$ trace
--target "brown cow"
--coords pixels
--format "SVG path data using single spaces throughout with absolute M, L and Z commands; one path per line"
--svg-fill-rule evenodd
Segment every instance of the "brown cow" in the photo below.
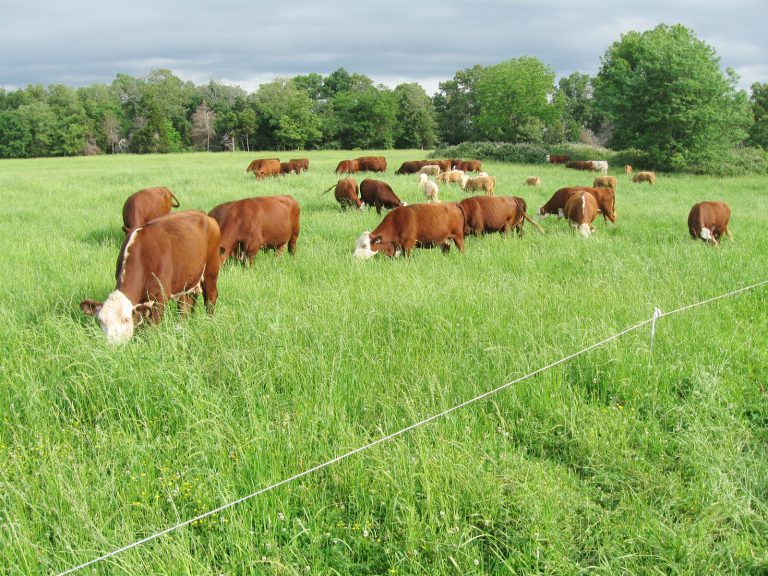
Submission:
M 408 174 L 414 174 L 418 172 L 420 168 L 431 163 L 433 161 L 425 160 L 417 160 L 415 161 L 407 161 L 402 163 L 399 169 L 395 171 L 395 175 Z
M 350 173 L 356 173 L 360 171 L 357 160 L 343 160 L 339 162 L 335 171 L 336 174 Z
M 172 207 L 179 207 L 179 202 L 169 189 L 165 187 L 155 187 L 140 190 L 129 196 L 125 201 L 122 212 L 123 220 L 123 225 L 122 229 L 126 235 L 133 229 L 141 226 L 153 219 L 169 213 Z
M 362 201 L 367 207 L 375 206 L 377 213 L 380 214 L 382 208 L 389 209 L 404 205 L 404 203 L 399 199 L 387 182 L 371 179 L 365 179 L 360 184 L 359 190 Z
M 712 202 L 708 201 L 695 204 L 691 209 L 688 218 L 688 226 L 690 235 L 694 240 L 700 238 L 717 246 L 722 235 L 726 234 L 730 240 L 734 240 L 728 227 L 731 211 L 730 207 L 726 204 L 722 202 Z
M 546 161 L 552 164 L 564 164 L 569 162 L 569 155 L 546 155 Z
M 297 240 L 300 230 L 300 208 L 298 203 L 292 196 L 283 195 L 247 198 L 218 205 L 208 214 L 217 221 L 221 229 L 222 263 L 232 254 L 241 259 L 248 258 L 251 267 L 255 255 L 263 248 L 272 248 L 279 254 L 288 246 L 289 253 L 295 254 Z
M 453 166 L 457 169 L 462 170 L 466 172 L 479 172 L 481 169 L 481 161 L 475 160 L 468 161 L 459 161 Z
M 614 176 L 599 176 L 594 179 L 592 188 L 612 188 L 615 192 L 617 189 L 617 178 Z
M 359 171 L 381 172 L 385 172 L 387 167 L 387 162 L 384 156 L 373 157 L 371 156 L 366 156 L 355 159 L 358 164 Z
M 183 312 L 194 306 L 198 294 L 202 292 L 208 311 L 212 312 L 218 296 L 217 281 L 220 263 L 220 230 L 217 222 L 202 212 L 189 210 L 177 212 L 157 218 L 138 228 L 134 228 L 124 241 L 117 260 L 116 273 L 116 288 L 103 303 L 91 300 L 83 300 L 79 306 L 85 314 L 97 317 L 104 333 L 110 343 L 119 344 L 130 339 L 136 326 L 147 316 L 154 322 L 160 321 L 167 300 L 178 300 Z
M 571 196 L 582 191 L 587 192 L 594 196 L 603 215 L 604 219 L 615 223 L 617 217 L 615 211 L 615 194 L 613 189 L 607 188 L 571 187 L 567 187 L 557 190 L 549 200 L 538 210 L 539 218 L 542 219 L 551 214 L 557 214 L 558 218 L 565 216 L 564 209 L 566 202 Z
M 296 174 L 295 168 L 291 166 L 290 162 L 281 162 L 280 165 L 280 175 L 284 175 L 292 173 Z
M 458 203 L 418 204 L 398 207 L 384 217 L 381 223 L 371 232 L 365 232 L 357 239 L 354 256 L 359 259 L 368 259 L 381 252 L 391 257 L 403 254 L 409 256 L 414 247 L 430 248 L 439 246 L 444 253 L 450 250 L 451 240 L 460 251 L 464 252 L 464 213 Z
M 597 201 L 594 196 L 586 191 L 579 191 L 569 197 L 565 205 L 564 211 L 565 215 L 571 223 L 572 227 L 577 229 L 585 238 L 590 236 L 595 230 L 592 224 L 598 212 L 598 206 Z
M 512 196 L 474 196 L 461 200 L 459 203 L 465 214 L 465 220 L 464 235 L 480 235 L 488 233 L 498 232 L 503 235 L 507 235 L 513 228 L 521 238 L 523 234 L 523 224 L 526 219 L 538 230 L 544 234 L 543 229 L 526 214 L 527 205 L 524 199 Z
M 261 167 L 264 162 L 272 162 L 276 161 L 279 163 L 279 158 L 268 158 L 266 159 L 254 159 L 249 165 L 246 170 L 246 173 L 252 172 L 256 173 L 257 170 Z
M 309 160 L 305 158 L 299 159 L 293 159 L 289 160 L 289 164 L 290 168 L 298 174 L 309 169 Z
M 633 171 L 633 167 L 631 165 L 627 164 L 626 166 L 625 164 L 625 174 L 630 175 L 631 175 Z
M 432 160 L 431 163 L 439 166 L 441 171 L 442 172 L 446 172 L 451 170 L 452 168 L 451 160 L 445 159 L 441 159 L 443 160 Z
M 334 197 L 343 210 L 352 206 L 357 206 L 358 209 L 362 209 L 362 203 L 358 195 L 358 186 L 356 180 L 352 178 L 346 178 L 338 181 L 336 185 L 332 186 L 323 192 L 322 194 L 324 194 L 335 188 Z
M 591 161 L 571 161 L 566 164 L 566 168 L 574 169 L 578 170 L 591 171 L 593 170 L 592 163 Z
M 638 183 L 647 182 L 651 185 L 655 185 L 656 176 L 654 172 L 648 171 L 643 171 L 641 172 L 637 172 L 632 178 L 632 183 Z

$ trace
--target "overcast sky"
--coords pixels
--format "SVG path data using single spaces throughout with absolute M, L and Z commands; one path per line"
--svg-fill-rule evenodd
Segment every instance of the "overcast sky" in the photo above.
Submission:
M 456 71 L 478 64 L 489 65 L 524 55 L 536 57 L 553 68 L 558 78 L 577 71 L 595 76 L 606 48 L 625 32 L 649 30 L 660 23 L 684 25 L 694 30 L 698 37 L 714 47 L 723 67 L 733 67 L 741 77 L 739 86 L 747 90 L 754 81 L 768 82 L 768 0 L 584 0 L 478 0 L 402 1 L 328 0 L 324 1 L 194 0 L 4 0 L 0 23 L 0 86 L 12 90 L 32 84 L 80 86 L 111 83 L 118 72 L 140 77 L 157 68 L 167 68 L 181 78 L 201 85 L 211 80 L 238 85 L 250 92 L 272 79 L 316 72 L 325 75 L 340 67 L 363 74 L 392 87 L 402 82 L 418 82 L 432 95 L 440 81 L 452 78 Z

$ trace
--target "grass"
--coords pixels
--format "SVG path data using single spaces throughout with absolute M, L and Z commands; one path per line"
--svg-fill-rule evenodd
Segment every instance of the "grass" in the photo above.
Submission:
M 0 163 L 0 323 L 0 574 L 54 574 L 293 475 L 545 365 L 650 316 L 656 306 L 666 311 L 768 278 L 765 177 L 724 179 L 660 174 L 655 187 L 630 184 L 622 174 L 617 195 L 618 226 L 597 223 L 598 234 L 584 241 L 560 221 L 544 220 L 545 236 L 528 228 L 524 240 L 495 236 L 468 239 L 466 253 L 417 250 L 411 259 L 352 260 L 354 239 L 380 222 L 374 211 L 342 213 L 324 190 L 336 182 L 335 164 L 359 152 L 281 153 L 281 158 L 309 156 L 309 173 L 255 183 L 243 170 L 256 154 L 202 154 L 5 161 Z M 646 327 L 429 425 L 82 571 L 98 574 L 743 574 L 768 573 L 768 348 L 768 289 L 761 288 L 659 320 L 652 359 Z M 217 312 L 180 319 L 172 307 L 159 326 L 140 331 L 126 347 L 109 347 L 94 320 L 82 316 L 77 305 L 83 298 L 103 299 L 114 287 L 114 265 L 121 241 L 121 203 L 135 189 L 168 185 L 186 208 L 209 210 L 218 203 L 245 196 L 291 193 L 303 207 L 297 256 L 259 254 L 252 269 L 228 263 L 221 272 Z M 524 196 L 532 213 L 560 186 L 590 184 L 592 176 L 558 167 L 488 163 L 483 167 L 497 179 L 497 193 Z M 714 248 L 688 239 L 687 212 L 696 201 L 716 199 L 730 203 L 735 240 Z M 415 177 L 392 175 L 402 161 L 424 157 L 420 151 L 385 151 L 391 169 L 383 176 L 408 203 L 420 201 Z M 440 198 L 458 201 L 462 191 L 443 184 Z M 525 188 L 525 176 L 541 175 L 542 189 Z

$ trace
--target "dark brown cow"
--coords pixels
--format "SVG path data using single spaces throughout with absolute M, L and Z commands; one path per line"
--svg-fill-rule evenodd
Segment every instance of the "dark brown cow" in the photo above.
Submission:
M 427 248 L 440 247 L 443 252 L 450 251 L 450 242 L 453 242 L 460 251 L 464 252 L 464 212 L 457 202 L 434 204 L 416 204 L 396 208 L 386 216 L 373 232 L 365 232 L 357 239 L 354 256 L 359 259 L 368 259 L 381 252 L 391 257 L 404 253 L 408 257 L 414 247 Z
M 350 173 L 357 173 L 360 171 L 358 163 L 356 160 L 343 160 L 339 162 L 335 171 L 336 174 Z
M 299 159 L 292 159 L 288 161 L 292 171 L 293 170 L 298 174 L 309 169 L 309 160 L 305 158 Z
M 360 171 L 381 172 L 385 172 L 387 167 L 387 162 L 385 157 L 381 156 L 376 157 L 368 156 L 364 156 L 356 159 Z
M 169 189 L 165 187 L 154 187 L 140 190 L 129 196 L 125 202 L 122 210 L 123 222 L 122 229 L 126 235 L 133 229 L 141 226 L 153 219 L 169 213 L 172 207 L 179 207 L 179 202 Z
M 300 230 L 300 208 L 298 203 L 291 195 L 280 195 L 248 198 L 225 203 L 216 207 L 208 214 L 217 221 L 221 230 L 222 262 L 232 255 L 243 259 L 248 258 L 249 265 L 253 265 L 254 256 L 263 248 L 273 249 L 280 255 L 287 245 L 290 254 L 295 254 L 297 240 Z
M 356 180 L 352 178 L 346 178 L 338 181 L 336 185 L 329 188 L 322 193 L 323 194 L 328 193 L 331 189 L 335 189 L 334 195 L 336 200 L 343 210 L 354 205 L 359 209 L 362 209 L 362 202 L 358 195 L 358 186 Z
M 462 170 L 466 172 L 471 171 L 477 172 L 481 171 L 481 161 L 475 160 L 471 160 L 469 161 L 458 161 L 456 165 L 455 164 L 456 168 Z
M 402 163 L 399 169 L 395 171 L 395 175 L 408 174 L 415 174 L 424 166 L 430 164 L 431 161 L 427 160 L 418 160 L 414 161 L 407 161 Z
M 281 162 L 280 165 L 280 175 L 284 175 L 292 173 L 296 174 L 299 172 L 296 172 L 295 168 L 291 166 L 290 162 Z
M 525 220 L 529 221 L 539 232 L 544 233 L 543 229 L 526 214 L 527 204 L 523 198 L 511 196 L 476 196 L 463 199 L 459 203 L 465 214 L 465 220 L 464 235 L 479 235 L 497 232 L 506 236 L 513 228 L 521 238 L 523 235 L 523 225 Z
M 577 170 L 592 171 L 593 167 L 591 161 L 571 161 L 566 163 L 566 168 L 574 169 Z
M 728 227 L 730 218 L 731 210 L 727 204 L 717 201 L 708 201 L 695 204 L 691 209 L 688 218 L 688 226 L 690 234 L 693 239 L 702 239 L 703 241 L 718 245 L 720 239 L 723 234 L 727 235 L 729 239 L 733 239 L 732 235 Z
M 584 191 L 589 193 L 594 196 L 603 215 L 604 219 L 608 220 L 615 224 L 617 217 L 615 211 L 615 194 L 612 188 L 570 187 L 558 189 L 549 200 L 538 211 L 539 217 L 542 219 L 551 214 L 556 214 L 559 218 L 565 215 L 564 210 L 567 200 L 574 194 Z
M 279 158 L 268 158 L 266 159 L 254 159 L 249 165 L 246 170 L 246 173 L 252 172 L 256 173 L 257 170 L 261 167 L 264 162 L 272 162 L 276 161 L 279 163 Z
M 445 159 L 441 160 L 432 160 L 431 163 L 439 166 L 441 171 L 444 172 L 450 171 L 452 168 L 451 160 Z
M 569 162 L 569 155 L 547 155 L 546 158 L 547 161 L 552 164 L 564 164 Z
M 595 196 L 586 191 L 579 191 L 569 197 L 565 205 L 564 211 L 565 215 L 571 223 L 572 227 L 576 228 L 585 237 L 589 237 L 595 230 L 592 224 L 598 212 L 598 204 Z
M 117 260 L 116 273 L 116 287 L 104 303 L 91 300 L 81 301 L 80 308 L 86 315 L 96 315 L 109 342 L 117 344 L 125 342 L 131 338 L 135 328 L 146 316 L 156 323 L 161 317 L 167 300 L 178 300 L 183 312 L 194 306 L 198 294 L 202 292 L 208 311 L 212 311 L 218 295 L 217 284 L 220 262 L 220 230 L 218 224 L 203 212 L 190 210 L 177 212 L 159 217 L 138 228 L 134 228 L 124 241 Z
M 359 187 L 361 200 L 367 207 L 375 206 L 377 213 L 380 214 L 382 208 L 389 209 L 404 205 L 404 203 L 399 199 L 387 182 L 371 179 L 366 179 L 361 182 Z

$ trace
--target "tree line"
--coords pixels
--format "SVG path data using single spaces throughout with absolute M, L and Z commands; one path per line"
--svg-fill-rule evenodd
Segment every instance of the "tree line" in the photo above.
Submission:
M 194 150 L 240 150 L 432 148 L 439 143 L 450 145 L 465 142 L 490 141 L 552 145 L 577 142 L 643 150 L 658 169 L 684 169 L 711 161 L 719 154 L 738 146 L 768 147 L 768 84 L 754 83 L 749 94 L 736 88 L 738 78 L 732 70 L 722 71 L 715 51 L 686 27 L 661 25 L 649 31 L 627 33 L 605 50 L 597 77 L 576 72 L 555 82 L 554 70 L 536 58 L 526 56 L 487 66 L 478 65 L 456 72 L 453 78 L 440 83 L 438 92 L 430 97 L 418 83 L 403 83 L 391 89 L 357 73 L 340 68 L 325 76 L 314 73 L 263 83 L 255 93 L 213 81 L 201 86 L 182 80 L 164 68 L 139 78 L 119 73 L 112 83 L 73 88 L 62 85 L 32 85 L 20 90 L 0 90 L 0 157 L 9 158 L 115 153 L 161 153 Z

